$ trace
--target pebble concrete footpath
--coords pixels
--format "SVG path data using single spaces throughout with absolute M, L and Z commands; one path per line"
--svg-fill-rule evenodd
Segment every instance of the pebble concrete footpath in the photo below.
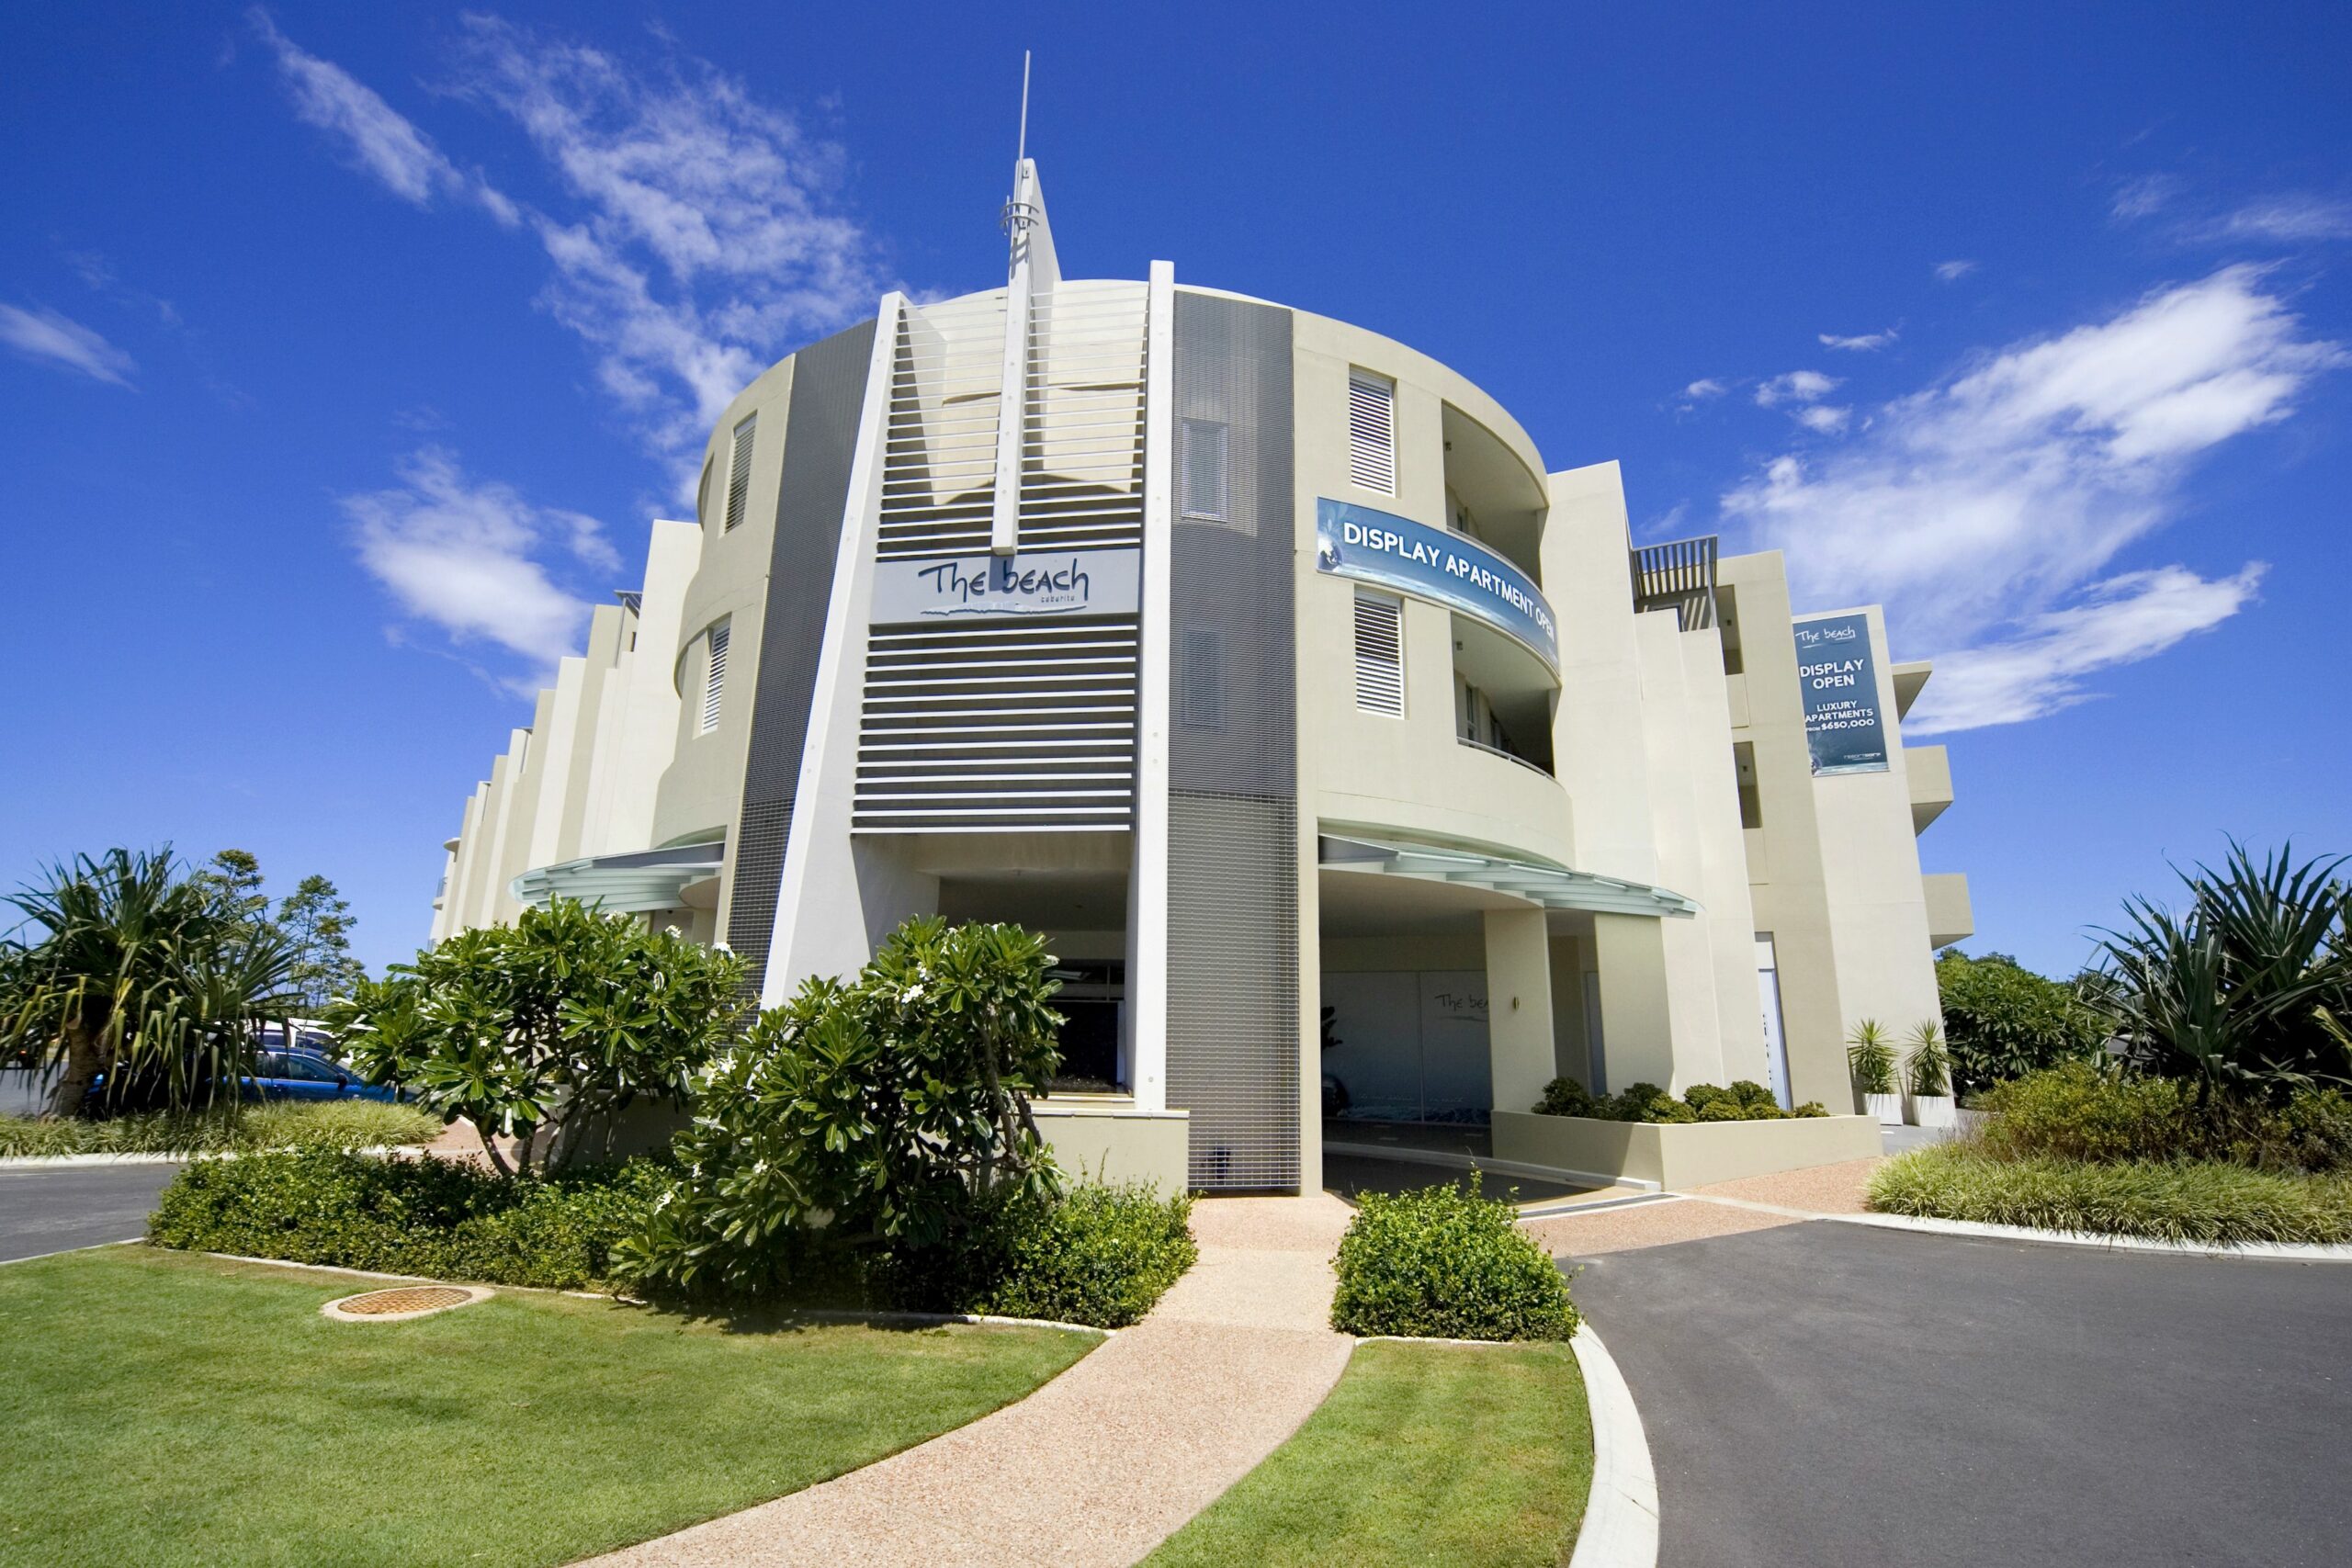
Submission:
M 1201 1259 L 1139 1325 L 1122 1331 L 1026 1399 L 888 1459 L 766 1504 L 595 1560 L 604 1568 L 929 1565 L 933 1568 L 1006 1568 L 1038 1563 L 1121 1568 L 1139 1559 L 1249 1472 L 1292 1434 L 1331 1390 L 1351 1353 L 1352 1340 L 1329 1329 L 1333 1253 L 1351 1212 L 1336 1198 L 1321 1192 L 1300 1197 L 1218 1199 L 1193 1210 Z

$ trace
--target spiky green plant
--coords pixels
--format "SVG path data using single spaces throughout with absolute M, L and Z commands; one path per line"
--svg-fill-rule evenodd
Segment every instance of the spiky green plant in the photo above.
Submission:
M 1939 1023 L 1925 1020 L 1912 1030 L 1905 1067 L 1910 1091 L 1915 1096 L 1943 1096 L 1951 1093 L 1951 1059 L 1944 1043 Z
M 130 1092 L 153 1096 L 174 1110 L 219 1100 L 233 1114 L 236 1096 L 219 1092 L 249 1066 L 260 1026 L 290 1011 L 292 952 L 280 932 L 251 930 L 232 921 L 205 881 L 189 875 L 166 848 L 147 853 L 119 849 L 51 865 L 41 880 L 7 897 L 25 918 L 0 947 L 0 1050 L 40 1067 L 62 1066 L 51 1105 L 51 1115 L 83 1111 L 92 1085 L 105 1075 L 104 1099 L 119 1104 Z
M 1848 1039 L 1849 1070 L 1856 1091 L 1864 1095 L 1894 1093 L 1895 1089 L 1895 1060 L 1893 1047 L 1886 1039 L 1883 1026 L 1874 1019 L 1865 1018 L 1857 1022 Z

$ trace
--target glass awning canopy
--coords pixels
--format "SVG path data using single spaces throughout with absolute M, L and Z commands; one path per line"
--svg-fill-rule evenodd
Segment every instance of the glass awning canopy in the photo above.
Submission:
M 1537 863 L 1491 856 L 1470 851 L 1326 833 L 1318 840 L 1318 864 L 1327 868 L 1476 886 L 1521 898 L 1546 908 L 1679 919 L 1695 918 L 1701 907 L 1691 898 L 1661 887 Z
M 583 858 L 526 871 L 510 884 L 514 897 L 527 907 L 544 908 L 560 896 L 615 912 L 638 912 L 683 907 L 682 890 L 689 885 L 718 874 L 726 847 L 721 840 L 647 851 Z

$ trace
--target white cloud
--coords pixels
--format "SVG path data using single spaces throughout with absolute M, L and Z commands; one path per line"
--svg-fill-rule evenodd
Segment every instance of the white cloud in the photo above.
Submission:
M 1826 404 L 1814 404 L 1792 410 L 1792 416 L 1802 425 L 1819 434 L 1842 434 L 1849 423 L 1852 412 L 1849 407 Z
M 1770 408 L 1789 402 L 1805 403 L 1820 400 L 1841 384 L 1840 379 L 1817 371 L 1800 369 L 1770 379 L 1758 385 L 1754 400 L 1760 406 Z
M 1758 547 L 1788 549 L 1795 598 L 1808 605 L 1885 602 L 1897 643 L 1937 657 L 1944 669 L 1979 671 L 1951 682 L 1935 722 L 1947 728 L 2026 716 L 2079 698 L 2078 676 L 2152 653 L 2247 603 L 2258 573 L 2204 580 L 2177 567 L 2117 576 L 2109 570 L 2117 554 L 2177 515 L 2186 476 L 2198 458 L 2232 437 L 2286 418 L 2312 378 L 2348 360 L 2341 346 L 2310 338 L 2259 268 L 2239 265 L 2153 293 L 2109 318 L 2046 339 L 2013 344 L 1883 410 L 1849 442 L 1819 457 L 1780 457 L 1722 499 L 1724 514 L 1747 525 Z M 2040 683 L 2014 672 L 2038 660 L 2053 672 Z
M 544 39 L 492 17 L 469 17 L 458 86 L 466 96 L 509 117 L 525 131 L 579 209 L 566 216 L 533 214 L 532 222 L 557 272 L 542 301 L 554 316 L 596 347 L 600 383 L 638 415 L 658 451 L 690 460 L 725 404 L 783 349 L 865 315 L 885 287 L 867 232 L 834 203 L 847 157 L 838 146 L 806 134 L 791 117 L 755 102 L 741 82 L 696 59 L 677 59 L 649 73 L 597 49 Z
M 426 446 L 398 467 L 399 488 L 343 497 L 340 505 L 353 525 L 360 559 L 408 615 L 439 627 L 460 647 L 488 643 L 531 660 L 531 669 L 509 683 L 524 691 L 536 686 L 559 659 L 572 649 L 590 606 L 560 587 L 550 574 L 549 558 L 561 549 L 584 565 L 606 571 L 617 568 L 618 560 L 596 520 L 581 513 L 535 505 L 509 484 L 469 479 L 450 452 Z
M 418 127 L 390 107 L 380 96 L 339 67 L 298 47 L 278 29 L 266 11 L 255 6 L 246 13 L 252 27 L 274 53 L 300 119 L 338 140 L 358 165 L 394 194 L 418 207 L 429 206 L 436 194 L 472 197 L 503 223 L 512 226 L 520 216 L 513 203 L 481 179 L 462 173 Z
M 2190 636 L 2214 627 L 2251 602 L 2267 568 L 2256 561 L 2228 577 L 2207 580 L 2177 565 L 2120 575 L 2087 584 L 2073 606 L 2026 618 L 2016 637 L 1941 658 L 1914 712 L 1905 720 L 1905 732 L 1927 735 L 2026 720 L 2074 705 L 2095 695 L 2081 683 L 2085 675 L 2160 654 Z
M 2153 174 L 2130 179 L 2119 186 L 2110 201 L 2110 215 L 2118 220 L 2129 221 L 2152 216 L 2173 203 L 2182 189 L 2181 182 L 2171 175 Z
M 1843 351 L 1870 352 L 1883 348 L 1896 341 L 1899 334 L 1896 329 L 1890 328 L 1879 333 L 1855 335 L 1817 334 L 1818 340 L 1824 346 Z
M 73 370 L 110 384 L 130 389 L 130 375 L 136 369 L 131 357 L 95 331 L 47 308 L 32 311 L 0 304 L 0 342 L 28 359 Z
M 1955 282 L 1976 270 L 1979 265 L 1976 261 L 1968 259 L 1953 259 L 1936 264 L 1932 270 L 1938 281 L 1947 283 Z
M 2258 199 L 2241 207 L 2221 221 L 2215 237 L 2225 239 L 2255 239 L 2291 243 L 2352 237 L 2352 203 L 2292 195 Z
M 1702 378 L 1689 384 L 1683 390 L 1683 397 L 1695 400 L 1710 400 L 1724 395 L 1728 389 L 1724 381 L 1713 378 Z

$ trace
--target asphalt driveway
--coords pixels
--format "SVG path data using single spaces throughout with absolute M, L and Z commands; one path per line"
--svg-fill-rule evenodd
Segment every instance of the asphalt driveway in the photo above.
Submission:
M 2352 1432 L 2352 1265 L 2218 1260 L 1930 1235 L 1816 1222 L 1595 1257 L 1575 1281 L 1574 1293 L 1622 1367 L 1645 1419 L 1660 1485 L 1663 1568 L 1940 1564 L 2335 1564 L 2352 1555 L 2352 1494 L 2342 1465 L 2346 1433 Z
M 173 1164 L 97 1165 L 0 1169 L 0 1261 L 142 1236 L 156 1197 L 179 1168 Z

